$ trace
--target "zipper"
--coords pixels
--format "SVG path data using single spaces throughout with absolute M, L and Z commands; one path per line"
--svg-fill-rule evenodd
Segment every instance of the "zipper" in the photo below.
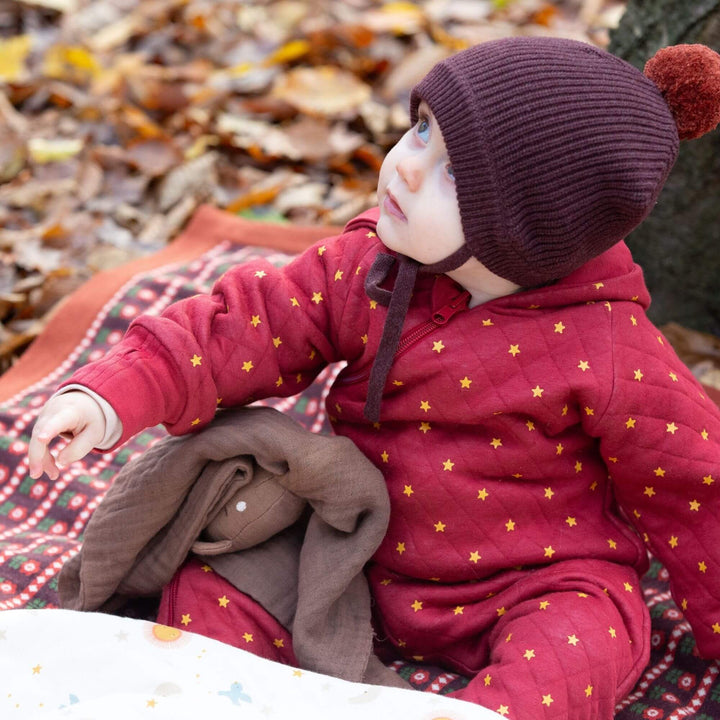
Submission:
M 469 291 L 463 291 L 444 306 L 433 313 L 431 319 L 424 322 L 409 330 L 400 340 L 394 357 L 395 361 L 426 336 L 443 326 L 456 314 L 466 309 L 470 296 Z M 369 378 L 370 368 L 343 379 L 343 385 L 358 383 Z

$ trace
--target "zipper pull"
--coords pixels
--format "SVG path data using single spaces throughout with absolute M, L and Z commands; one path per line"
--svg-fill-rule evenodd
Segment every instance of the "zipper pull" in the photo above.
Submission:
M 433 313 L 431 321 L 437 325 L 443 325 L 447 323 L 451 317 L 461 311 L 466 309 L 471 296 L 469 291 L 463 291 L 449 302 L 449 303 Z

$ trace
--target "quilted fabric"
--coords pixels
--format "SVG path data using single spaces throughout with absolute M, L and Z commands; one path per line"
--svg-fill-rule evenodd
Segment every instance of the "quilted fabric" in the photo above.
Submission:
M 641 637 L 645 620 L 636 573 L 648 567 L 643 537 L 670 572 L 673 592 L 693 627 L 701 654 L 720 656 L 716 474 L 720 414 L 645 315 L 648 299 L 641 273 L 621 244 L 554 285 L 510 296 L 473 308 L 452 306 L 461 291 L 445 276 L 422 278 L 416 286 L 402 345 L 390 374 L 379 425 L 371 426 L 362 417 L 369 368 L 381 333 L 385 310 L 366 298 L 363 278 L 381 247 L 370 218 L 356 222 L 342 235 L 320 243 L 282 270 L 258 260 L 228 271 L 210 295 L 175 304 L 160 317 L 139 319 L 109 356 L 72 377 L 107 398 L 120 414 L 125 438 L 143 427 L 164 421 L 172 433 L 184 433 L 210 420 L 218 403 L 231 405 L 270 395 L 291 395 L 306 387 L 329 361 L 348 360 L 326 402 L 336 432 L 350 436 L 384 472 L 393 504 L 391 526 L 371 574 L 377 605 L 390 639 L 410 657 L 419 655 L 471 674 L 480 672 L 488 659 L 472 638 L 509 610 L 489 600 L 543 568 L 587 558 L 627 569 L 610 590 L 623 614 L 628 635 Z M 607 581 L 602 572 L 584 579 L 604 591 Z

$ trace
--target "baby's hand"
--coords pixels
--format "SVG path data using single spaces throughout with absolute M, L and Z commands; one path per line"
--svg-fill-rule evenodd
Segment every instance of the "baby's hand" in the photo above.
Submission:
M 28 449 L 29 473 L 31 478 L 38 479 L 45 471 L 52 481 L 58 478 L 61 467 L 82 458 L 103 439 L 105 432 L 105 417 L 99 405 L 90 395 L 80 391 L 71 391 L 52 397 L 43 408 L 34 426 Z M 61 435 L 71 439 L 67 446 L 60 451 L 56 460 L 49 448 L 51 441 Z

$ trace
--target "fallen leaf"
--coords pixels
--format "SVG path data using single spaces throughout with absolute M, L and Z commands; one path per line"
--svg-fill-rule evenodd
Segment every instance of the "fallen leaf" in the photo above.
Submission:
M 0 81 L 9 82 L 15 82 L 23 79 L 26 75 L 27 71 L 25 63 L 32 45 L 32 40 L 30 35 L 22 35 L 6 39 L 0 39 Z
M 77 155 L 82 151 L 84 144 L 81 139 L 61 138 L 31 138 L 28 142 L 28 149 L 30 157 L 34 162 L 38 163 L 61 162 Z
M 371 88 L 352 74 L 333 66 L 321 66 L 312 68 L 295 68 L 280 76 L 273 87 L 272 94 L 286 101 L 305 114 L 335 117 L 356 114 L 359 107 L 371 97 Z

